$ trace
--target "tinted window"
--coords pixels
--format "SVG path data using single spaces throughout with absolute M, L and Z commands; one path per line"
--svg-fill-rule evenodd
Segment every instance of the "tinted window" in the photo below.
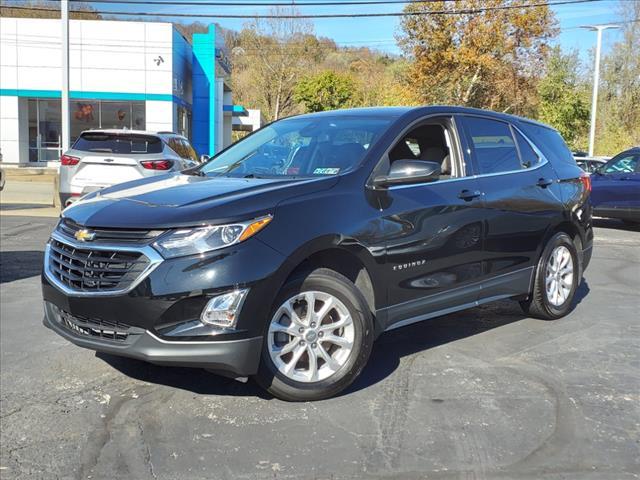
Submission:
M 156 137 L 146 135 L 124 134 L 90 133 L 83 133 L 74 144 L 72 148 L 76 150 L 91 152 L 98 152 L 124 154 L 150 154 L 161 153 L 163 149 L 161 140 Z
M 197 157 L 195 153 L 191 147 L 189 143 L 178 137 L 171 137 L 166 142 L 172 150 L 182 158 L 188 160 L 192 160 L 196 161 Z
M 370 118 L 321 115 L 286 119 L 275 122 L 246 137 L 218 155 L 202 167 L 202 171 L 209 175 L 242 176 L 304 176 L 333 175 L 350 170 L 358 165 L 368 150 L 393 119 L 387 118 Z
M 194 161 L 198 161 L 198 159 L 197 155 L 195 151 L 191 145 L 187 140 L 182 139 L 181 141 L 183 145 L 188 158 Z
M 604 173 L 631 173 L 635 171 L 637 167 L 638 161 L 638 156 L 628 154 L 624 154 L 621 156 L 613 159 L 607 163 L 603 170 Z
M 574 158 L 560 134 L 556 131 L 550 128 L 527 122 L 520 122 L 518 126 L 536 146 L 548 160 L 554 163 L 562 162 L 568 164 L 575 165 L 576 163 Z
M 469 135 L 480 174 L 487 174 L 518 170 L 522 168 L 511 130 L 508 124 L 498 121 L 474 117 L 465 117 L 464 122 L 467 133 Z
M 518 146 L 520 154 L 521 163 L 525 168 L 529 168 L 536 165 L 540 161 L 538 156 L 529 143 L 520 133 L 514 130 L 516 139 Z

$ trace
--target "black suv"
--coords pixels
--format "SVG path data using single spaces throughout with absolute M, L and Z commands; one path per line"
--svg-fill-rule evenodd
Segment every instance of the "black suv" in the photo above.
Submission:
M 182 172 L 130 182 L 91 193 L 66 210 L 47 244 L 42 278 L 46 326 L 79 346 L 160 364 L 201 367 L 235 377 L 252 376 L 273 395 L 288 400 L 311 400 L 333 396 L 352 383 L 367 363 L 375 339 L 384 331 L 495 300 L 515 298 L 529 316 L 552 320 L 567 314 L 592 252 L 592 235 L 589 177 L 580 170 L 557 130 L 526 119 L 480 110 L 450 107 L 356 109 L 297 116 L 272 123 L 225 150 L 204 165 Z

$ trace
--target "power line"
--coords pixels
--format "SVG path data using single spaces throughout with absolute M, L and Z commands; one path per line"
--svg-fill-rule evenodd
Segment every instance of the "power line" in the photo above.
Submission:
M 302 2 L 293 0 L 286 2 L 255 2 L 199 1 L 195 0 L 189 1 L 181 1 L 177 5 L 175 0 L 89 0 L 93 3 L 118 4 L 144 5 L 199 6 L 232 6 L 236 7 L 253 6 L 269 7 L 274 6 L 302 7 L 309 6 L 332 6 L 369 5 L 425 3 L 436 3 L 457 2 L 461 0 L 359 0 L 353 0 L 339 1 L 335 0 Z M 70 0 L 70 2 L 83 3 L 87 3 L 87 0 Z M 51 1 L 61 1 L 59 0 L 48 0 Z
M 140 12 L 85 10 L 70 10 L 69 13 L 85 14 L 90 13 L 99 14 L 143 17 L 147 16 L 156 17 L 219 18 L 244 19 L 310 19 L 333 18 L 356 18 L 418 16 L 475 14 L 485 12 L 561 5 L 590 3 L 599 2 L 604 0 L 563 0 L 552 2 L 542 2 L 518 5 L 507 5 L 492 7 L 469 8 L 465 9 L 406 12 L 366 13 L 358 13 L 340 14 L 336 13 L 326 14 L 215 14 L 193 13 L 170 13 L 160 12 L 156 13 Z M 21 10 L 57 12 L 59 10 L 38 7 L 6 7 Z

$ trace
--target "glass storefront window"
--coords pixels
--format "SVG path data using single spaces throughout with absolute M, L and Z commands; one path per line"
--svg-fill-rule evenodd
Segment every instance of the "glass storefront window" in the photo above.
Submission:
M 82 131 L 92 129 L 100 128 L 100 109 L 98 101 L 82 100 L 71 100 L 70 103 L 71 129 L 71 142 L 75 141 Z
M 109 102 L 103 101 L 101 104 L 101 119 L 100 119 L 102 128 L 114 128 L 118 129 L 127 128 L 132 128 L 131 103 L 129 102 Z
M 54 99 L 30 99 L 28 103 L 29 125 L 29 161 L 47 161 L 59 159 L 60 155 L 61 129 L 61 105 L 60 100 Z
M 132 112 L 131 116 L 132 122 L 131 128 L 137 130 L 145 130 L 146 126 L 145 103 L 143 102 L 131 102 Z
M 82 131 L 90 129 L 107 128 L 145 130 L 146 125 L 145 112 L 145 102 L 85 100 L 71 99 L 70 104 L 70 124 L 71 144 L 77 139 Z M 29 162 L 42 162 L 59 159 L 61 155 L 61 101 L 57 99 L 28 99 L 29 156 Z
M 183 106 L 177 106 L 177 133 L 187 138 L 192 138 L 190 137 L 191 129 L 191 113 L 188 109 Z

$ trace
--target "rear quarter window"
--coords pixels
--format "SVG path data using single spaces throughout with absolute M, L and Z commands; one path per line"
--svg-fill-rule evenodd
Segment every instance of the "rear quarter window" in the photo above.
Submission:
M 79 151 L 99 153 L 130 154 L 156 154 L 163 152 L 163 145 L 161 140 L 157 137 L 146 135 L 124 134 L 92 133 L 84 133 L 77 139 L 72 148 Z
M 560 134 L 556 130 L 526 122 L 522 122 L 517 125 L 537 147 L 552 164 L 557 164 L 562 163 L 576 166 L 576 162 L 571 152 Z

